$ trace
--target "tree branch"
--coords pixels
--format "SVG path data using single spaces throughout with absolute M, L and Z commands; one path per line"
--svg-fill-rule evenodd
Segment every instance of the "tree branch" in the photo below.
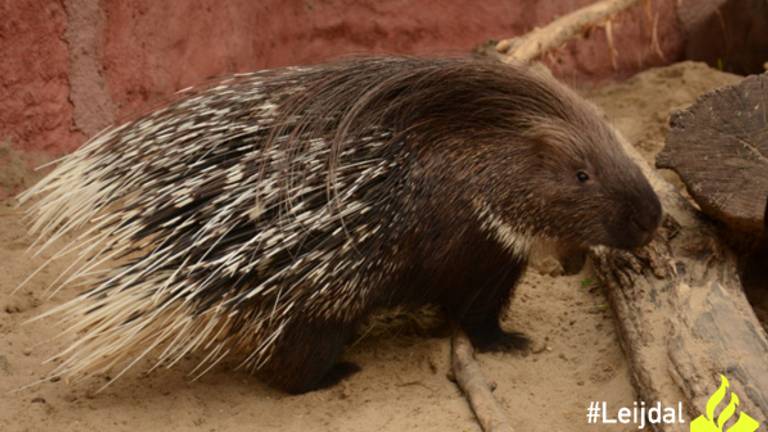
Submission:
M 474 358 L 474 351 L 470 341 L 464 332 L 458 329 L 451 340 L 452 360 L 452 369 L 456 382 L 465 395 L 484 432 L 514 432 L 503 409 L 493 395 L 487 382 Z
M 499 59 L 505 63 L 527 63 L 552 49 L 561 45 L 580 33 L 588 26 L 597 24 L 603 21 L 635 4 L 639 0 L 603 0 L 562 16 L 543 27 L 537 28 L 522 36 L 502 40 L 496 45 L 496 49 L 500 54 Z

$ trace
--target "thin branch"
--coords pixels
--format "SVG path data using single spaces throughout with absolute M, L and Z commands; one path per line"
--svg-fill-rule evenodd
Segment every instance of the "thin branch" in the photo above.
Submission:
M 563 44 L 581 32 L 587 27 L 601 22 L 637 3 L 639 0 L 603 0 L 574 11 L 555 20 L 543 27 L 536 28 L 524 35 L 500 41 L 496 47 L 497 51 L 502 54 L 498 57 L 505 63 L 511 63 L 515 62 L 528 63 L 550 50 Z
M 474 351 L 471 343 L 467 336 L 459 329 L 452 338 L 452 368 L 456 382 L 465 395 L 484 432 L 510 432 L 514 431 L 507 418 L 504 410 L 494 397 L 487 382 L 474 358 Z

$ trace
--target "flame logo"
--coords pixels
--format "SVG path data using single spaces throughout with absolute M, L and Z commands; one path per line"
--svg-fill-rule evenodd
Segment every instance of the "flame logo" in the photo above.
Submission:
M 715 408 L 725 397 L 730 384 L 724 375 L 720 375 L 721 381 L 719 388 L 711 395 L 706 404 L 705 410 L 705 414 L 698 417 L 691 422 L 690 428 L 690 432 L 723 432 L 723 427 L 728 420 L 732 418 L 740 401 L 737 395 L 732 391 L 730 401 L 726 406 L 715 419 Z M 754 432 L 759 428 L 760 424 L 753 418 L 741 411 L 735 424 L 728 428 L 725 432 Z

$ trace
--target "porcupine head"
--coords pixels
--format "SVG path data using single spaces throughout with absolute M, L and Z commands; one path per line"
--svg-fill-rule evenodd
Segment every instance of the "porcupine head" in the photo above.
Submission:
M 79 232 L 60 255 L 75 254 L 76 258 L 61 278 L 63 284 L 78 282 L 92 288 L 50 312 L 63 314 L 67 332 L 77 337 L 52 375 L 95 372 L 123 364 L 117 376 L 150 353 L 156 353 L 156 365 L 174 365 L 192 351 L 205 353 L 195 371 L 201 373 L 236 352 L 245 368 L 259 373 L 271 384 L 294 393 L 322 387 L 356 327 L 374 307 L 431 302 L 444 307 L 478 347 L 491 347 L 505 336 L 497 321 L 524 267 L 531 244 L 541 239 L 577 246 L 601 245 L 629 249 L 647 243 L 661 218 L 660 202 L 642 172 L 622 150 L 618 137 L 591 106 L 553 79 L 536 75 L 523 67 L 460 59 L 424 59 L 384 57 L 232 76 L 126 124 L 106 130 L 64 159 L 54 171 L 21 198 L 40 197 L 29 210 L 44 248 L 68 234 Z

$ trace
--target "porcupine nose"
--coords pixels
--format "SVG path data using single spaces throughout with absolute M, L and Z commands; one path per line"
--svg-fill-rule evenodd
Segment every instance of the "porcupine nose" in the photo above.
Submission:
M 648 199 L 643 200 L 643 206 L 639 208 L 634 208 L 630 215 L 630 223 L 635 230 L 641 234 L 641 238 L 640 245 L 647 244 L 650 240 L 661 221 L 662 213 L 662 207 L 655 193 Z

